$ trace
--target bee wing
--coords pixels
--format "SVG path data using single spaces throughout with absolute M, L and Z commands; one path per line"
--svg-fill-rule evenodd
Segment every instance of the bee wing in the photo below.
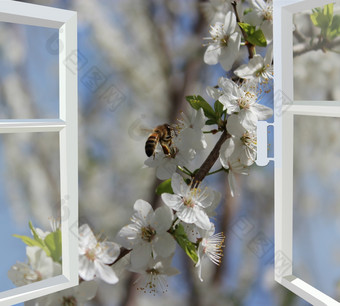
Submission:
M 148 128 L 147 128 L 138 121 L 137 120 L 129 127 L 128 132 L 129 136 L 133 139 L 138 141 L 141 140 L 146 140 L 148 136 L 152 133 L 152 129 Z
M 140 133 L 145 135 L 146 136 L 150 135 L 153 131 L 153 129 L 147 128 L 140 128 Z

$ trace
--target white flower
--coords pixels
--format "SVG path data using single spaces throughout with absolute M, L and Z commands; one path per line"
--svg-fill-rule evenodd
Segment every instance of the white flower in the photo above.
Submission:
M 176 245 L 174 238 L 167 232 L 172 225 L 173 216 L 172 212 L 168 207 L 164 206 L 157 208 L 154 212 L 150 204 L 142 200 L 137 200 L 134 205 L 135 213 L 131 219 L 133 223 L 123 227 L 118 234 L 117 238 L 119 243 L 126 248 L 131 249 L 132 247 L 131 258 L 132 267 L 137 268 L 144 266 L 148 262 L 151 257 L 157 258 L 157 256 L 166 257 L 174 253 Z
M 256 79 L 260 82 L 267 83 L 271 79 L 273 79 L 272 53 L 272 44 L 268 49 L 268 50 L 266 55 L 264 59 L 260 54 L 253 55 L 255 56 L 251 59 L 250 59 L 248 64 L 242 65 L 237 69 L 235 70 L 235 74 L 239 77 L 248 80 Z
M 8 272 L 8 276 L 11 280 L 16 286 L 21 286 L 35 282 L 52 277 L 61 274 L 61 265 L 53 261 L 51 257 L 47 256 L 45 251 L 39 247 L 35 246 L 27 246 L 26 249 L 26 254 L 28 258 L 28 264 L 19 262 L 11 267 L 11 268 Z
M 189 117 L 183 113 L 181 114 L 183 119 L 179 119 L 178 130 L 179 128 L 178 136 L 176 142 L 176 146 L 181 150 L 188 151 L 192 149 L 195 150 L 196 153 L 206 148 L 207 144 L 205 140 L 205 137 L 202 130 L 205 125 L 206 119 L 202 107 L 198 110 L 192 109 L 190 117 Z
M 257 86 L 255 86 L 253 82 L 246 81 L 239 85 L 232 81 L 227 78 L 219 78 L 219 86 L 223 91 L 223 95 L 220 96 L 219 100 L 227 110 L 227 114 L 238 113 L 239 118 L 242 126 L 247 130 L 251 130 L 255 128 L 258 120 L 265 120 L 272 116 L 273 112 L 271 108 L 262 105 L 257 102 L 258 98 L 256 91 Z
M 240 46 L 241 37 L 240 33 L 236 31 L 237 27 L 236 17 L 233 12 L 229 11 L 226 15 L 224 23 L 218 22 L 213 26 L 212 26 L 210 31 L 211 37 L 207 39 L 212 41 L 208 43 L 208 47 L 204 55 L 204 62 L 210 65 L 214 65 L 219 62 L 226 71 L 230 70 L 238 55 L 239 50 Z
M 254 163 L 256 158 L 257 148 L 257 142 L 256 131 L 247 131 L 240 123 L 239 119 L 237 115 L 231 115 L 228 119 L 227 126 L 227 130 L 233 137 L 228 138 L 221 148 L 220 153 L 220 159 L 223 166 L 228 166 L 229 159 L 234 160 L 239 160 L 243 165 L 248 166 Z
M 272 41 L 273 35 L 273 4 L 272 0 L 250 0 L 250 3 L 253 8 L 253 11 L 249 13 L 244 16 L 244 21 L 252 25 L 256 26 L 260 26 L 260 27 L 264 34 L 268 43 Z
M 225 237 L 223 233 L 214 234 L 215 228 L 214 224 L 212 222 L 210 227 L 207 231 L 203 231 L 201 240 L 199 244 L 198 251 L 198 261 L 195 266 L 198 268 L 198 275 L 200 280 L 203 281 L 201 274 L 202 261 L 207 258 L 215 264 L 219 265 L 221 261 L 221 257 L 223 256 L 222 247 L 224 247 L 223 243 L 225 239 Z
M 235 179 L 234 173 L 236 173 L 244 175 L 248 175 L 248 167 L 242 164 L 240 159 L 241 158 L 237 157 L 232 158 L 232 154 L 234 150 L 235 146 L 235 142 L 229 142 L 223 144 L 220 150 L 220 154 L 219 158 L 221 163 L 224 168 L 229 170 L 228 173 L 228 181 L 231 194 L 232 198 L 233 197 L 240 192 L 237 192 L 237 187 Z
M 167 276 L 172 276 L 177 274 L 180 272 L 175 268 L 171 266 L 172 257 L 163 258 L 159 258 L 156 259 L 150 258 L 149 262 L 145 266 L 138 269 L 132 267 L 130 270 L 133 272 L 140 273 L 141 277 L 137 279 L 136 283 L 138 282 L 142 285 L 138 289 L 143 292 L 147 292 L 155 295 L 155 294 L 160 292 L 165 293 L 167 290 L 168 285 L 167 284 Z
M 97 283 L 93 280 L 91 281 L 82 281 L 78 286 L 74 287 L 64 290 L 42 297 L 35 300 L 35 306 L 56 306 L 75 305 L 80 306 L 85 305 L 86 302 L 94 298 L 96 294 L 98 287 Z
M 120 249 L 118 245 L 112 242 L 105 241 L 101 242 L 97 241 L 97 240 L 89 226 L 86 223 L 79 228 L 79 274 L 81 278 L 87 281 L 93 280 L 95 276 L 97 276 L 106 282 L 110 284 L 114 284 L 118 282 L 118 278 L 112 268 L 107 265 L 114 262 L 120 253 Z
M 177 215 L 179 219 L 189 224 L 194 223 L 199 227 L 205 229 L 210 228 L 210 223 L 209 218 L 205 210 L 208 207 L 213 204 L 214 198 L 214 194 L 211 189 L 206 187 L 205 189 L 195 188 L 191 189 L 191 187 L 187 185 L 183 179 L 178 173 L 173 174 L 171 183 L 174 194 L 163 193 L 161 196 L 164 203 L 170 207 L 170 208 L 175 210 Z

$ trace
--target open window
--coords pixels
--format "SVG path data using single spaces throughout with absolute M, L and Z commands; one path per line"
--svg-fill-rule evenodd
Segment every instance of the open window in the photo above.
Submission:
M 0 305 L 11 305 L 42 296 L 74 286 L 78 284 L 78 173 L 77 116 L 77 19 L 76 12 L 41 6 L 14 1 L 5 0 L 0 2 L 0 23 L 13 23 L 37 27 L 56 29 L 59 46 L 57 53 L 59 57 L 59 115 L 47 116 L 43 118 L 5 118 L 1 115 L 0 126 L 0 143 L 4 139 L 9 140 L 12 145 L 12 152 L 23 155 L 23 158 L 29 158 L 28 154 L 34 154 L 34 150 L 23 143 L 33 144 L 39 142 L 50 143 L 51 155 L 55 156 L 54 160 L 57 171 L 54 176 L 58 177 L 57 198 L 53 204 L 59 206 L 62 237 L 62 270 L 60 275 L 19 287 L 0 292 Z M 26 101 L 16 101 L 23 106 Z M 13 260 L 18 259 L 17 254 L 13 254 Z M 72 61 L 72 69 L 66 64 Z M 7 175 L 2 170 L 1 176 Z M 24 172 L 31 178 L 28 171 Z M 6 181 L 6 176 L 1 178 Z M 0 277 L 5 278 L 6 274 Z
M 339 46 L 340 34 L 333 26 L 340 21 L 340 0 L 296 0 L 274 1 L 274 64 L 275 82 L 274 87 L 275 147 L 275 280 L 313 305 L 340 305 L 337 292 L 340 278 L 340 263 L 335 260 L 340 234 L 340 230 L 338 226 L 340 195 L 337 189 L 340 176 L 340 143 L 335 136 L 334 131 L 338 131 L 340 126 L 340 64 Z M 304 254 L 308 254 L 304 259 L 296 252 L 300 248 L 304 248 Z M 322 286 L 328 281 L 327 290 Z M 314 268 L 322 266 L 318 271 Z

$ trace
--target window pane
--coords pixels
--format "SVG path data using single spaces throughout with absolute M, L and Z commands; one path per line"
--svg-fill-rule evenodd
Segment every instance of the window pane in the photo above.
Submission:
M 13 265 L 23 269 L 28 267 L 16 262 L 27 263 L 26 246 L 19 238 L 12 236 L 15 234 L 28 236 L 33 238 L 28 225 L 30 220 L 34 227 L 39 228 L 46 233 L 38 232 L 40 237 L 44 240 L 47 233 L 52 231 L 50 224 L 53 218 L 60 219 L 60 185 L 59 162 L 59 133 L 27 133 L 25 134 L 0 134 L 0 226 L 1 234 L 0 238 L 2 249 L 7 251 L 1 253 L 0 276 L 0 292 L 16 287 L 7 274 Z M 36 281 L 61 274 L 61 265 L 55 265 L 51 262 L 44 265 L 46 273 L 39 276 L 36 263 L 31 263 L 32 270 L 37 269 L 38 273 L 32 272 L 25 278 L 14 273 L 23 283 L 32 281 Z M 42 265 L 45 254 L 37 252 L 32 249 L 33 253 L 39 258 L 38 262 Z
M 54 29 L 0 22 L 0 119 L 18 119 L 59 118 L 59 50 L 58 29 Z
M 294 205 L 293 274 L 340 302 L 340 224 L 339 220 L 340 210 L 340 190 L 339 186 L 340 176 L 340 139 L 339 134 L 340 118 L 305 116 L 294 116 L 294 190 L 293 201 Z
M 340 4 L 334 4 L 333 9 L 333 13 L 331 13 L 332 3 L 330 6 L 326 6 L 312 10 L 305 11 L 301 13 L 296 13 L 293 18 L 295 27 L 293 34 L 293 38 L 294 58 L 293 62 L 294 78 L 294 100 L 319 100 L 340 101 L 340 30 L 338 26 L 340 23 Z M 327 10 L 326 16 L 320 17 Z

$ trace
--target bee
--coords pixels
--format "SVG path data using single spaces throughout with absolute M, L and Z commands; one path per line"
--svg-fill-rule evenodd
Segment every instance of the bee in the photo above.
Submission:
M 164 125 L 160 125 L 153 129 L 152 133 L 149 136 L 146 142 L 145 147 L 145 152 L 148 157 L 152 156 L 151 155 L 155 156 L 155 151 L 158 143 L 160 144 L 165 155 L 173 157 L 177 152 L 176 148 L 172 146 L 173 142 L 172 141 L 173 138 L 176 133 L 174 128 L 168 124 L 162 124 Z

